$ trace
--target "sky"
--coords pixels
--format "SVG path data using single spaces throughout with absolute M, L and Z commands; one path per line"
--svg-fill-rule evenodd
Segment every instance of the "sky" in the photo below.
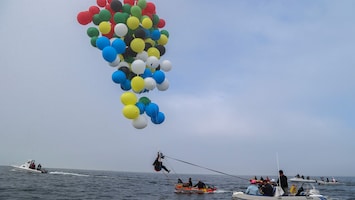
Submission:
M 66 0 L 56 1 L 38 0 L 30 1 L 22 0 L 12 1 L 0 1 L 0 17 L 1 23 L 0 52 L 0 165 L 14 165 L 23 163 L 28 159 L 34 159 L 45 168 L 83 169 L 140 172 L 155 172 L 152 166 L 157 151 L 162 151 L 167 157 L 163 163 L 177 174 L 192 173 L 203 174 L 215 172 L 174 160 L 177 159 L 232 175 L 277 175 L 278 169 L 283 169 L 287 176 L 302 174 L 306 176 L 355 176 L 355 122 L 355 55 L 354 1 L 309 0 L 285 1 L 278 0 L 188 1 L 151 0 L 156 6 L 157 15 L 166 21 L 165 29 L 169 31 L 169 41 L 165 46 L 167 51 L 160 59 L 172 61 L 172 70 L 165 74 L 171 86 L 165 91 L 154 90 L 146 94 L 165 115 L 165 121 L 158 125 L 149 122 L 145 129 L 135 129 L 130 120 L 123 116 L 120 97 L 123 92 L 119 86 L 112 82 L 111 75 L 117 68 L 112 67 L 102 58 L 100 50 L 91 46 L 86 30 L 94 24 L 80 25 L 77 20 L 77 14 L 96 4 L 96 0 L 76 1 Z

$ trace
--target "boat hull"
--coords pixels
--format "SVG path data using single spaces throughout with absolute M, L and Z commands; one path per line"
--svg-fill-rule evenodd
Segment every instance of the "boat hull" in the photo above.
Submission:
M 218 189 L 214 188 L 202 188 L 200 189 L 196 187 L 185 187 L 181 184 L 176 184 L 175 187 L 175 193 L 186 194 L 204 194 L 213 193 Z
M 16 170 L 28 172 L 33 173 L 47 173 L 47 171 L 42 169 L 43 170 L 40 170 L 28 168 L 21 166 L 12 165 L 12 167 Z
M 313 179 L 309 179 L 297 178 L 291 178 L 290 181 L 291 182 L 306 183 L 316 183 L 317 181 Z
M 265 196 L 249 195 L 242 192 L 233 192 L 232 198 L 238 200 L 310 200 L 308 199 L 317 200 L 327 200 L 327 198 L 321 195 L 300 196 L 283 196 L 275 197 Z

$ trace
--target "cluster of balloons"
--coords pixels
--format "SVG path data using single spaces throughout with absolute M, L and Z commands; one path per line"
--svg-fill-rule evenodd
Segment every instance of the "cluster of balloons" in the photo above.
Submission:
M 96 5 L 90 6 L 88 10 L 84 11 L 78 13 L 77 18 L 79 24 L 84 25 L 93 24 L 87 30 L 87 34 L 90 38 L 91 45 L 101 51 L 103 59 L 111 66 L 118 69 L 112 73 L 112 81 L 120 86 L 123 91 L 121 97 L 121 101 L 124 106 L 122 112 L 126 118 L 132 120 L 132 125 L 138 129 L 142 129 L 146 127 L 148 123 L 146 116 L 150 117 L 152 123 L 157 124 L 163 123 L 165 119 L 165 115 L 160 111 L 158 105 L 145 96 L 138 98 L 138 95 L 146 94 L 156 88 L 160 91 L 166 91 L 169 87 L 169 81 L 164 74 L 172 69 L 171 61 L 160 59 L 166 52 L 165 46 L 168 42 L 169 36 L 169 32 L 163 28 L 165 27 L 165 20 L 159 17 L 156 13 L 155 3 L 144 0 L 123 0 L 123 2 L 116 0 L 96 0 Z

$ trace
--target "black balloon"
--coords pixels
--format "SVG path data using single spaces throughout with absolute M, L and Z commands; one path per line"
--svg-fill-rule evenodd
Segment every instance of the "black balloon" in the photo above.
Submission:
M 113 0 L 110 5 L 111 9 L 116 12 L 118 12 L 122 10 L 122 3 L 121 2 L 117 0 Z
M 163 56 L 164 55 L 166 50 L 164 46 L 162 45 L 157 45 L 156 47 L 159 51 L 160 52 L 160 56 Z
M 146 33 L 145 32 L 142 28 L 139 28 L 135 30 L 134 34 L 135 38 L 140 38 L 144 39 L 146 37 Z

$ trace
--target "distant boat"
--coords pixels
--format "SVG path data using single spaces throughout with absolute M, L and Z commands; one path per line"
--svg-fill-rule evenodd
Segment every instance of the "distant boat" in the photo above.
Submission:
M 304 183 L 315 183 L 318 181 L 314 179 L 307 179 L 295 177 L 288 180 L 291 182 L 295 182 Z
M 35 160 L 29 160 L 23 164 L 18 166 L 17 165 L 13 165 L 11 166 L 17 170 L 24 171 L 25 171 L 33 173 L 47 173 L 47 170 L 43 169 L 40 164 L 36 167 L 35 162 Z

